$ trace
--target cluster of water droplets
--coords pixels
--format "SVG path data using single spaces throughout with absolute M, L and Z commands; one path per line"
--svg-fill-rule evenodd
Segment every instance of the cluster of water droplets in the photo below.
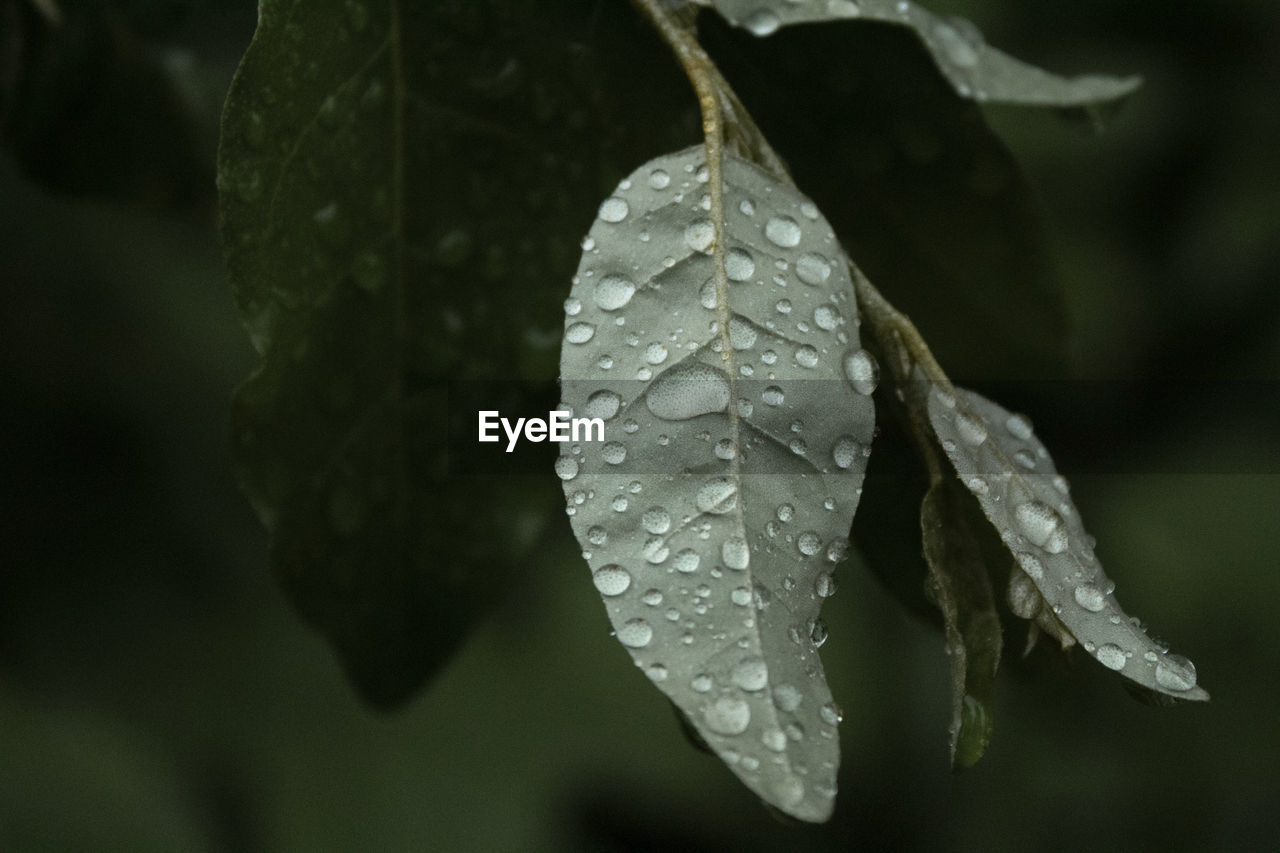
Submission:
M 603 439 L 564 443 L 555 468 L 565 490 L 566 508 L 617 636 L 643 672 L 676 702 L 733 770 L 766 798 L 810 820 L 829 810 L 838 756 L 834 711 L 816 651 L 827 636 L 818 608 L 836 589 L 834 570 L 848 549 L 847 533 L 860 493 L 873 426 L 871 395 L 879 378 L 875 361 L 859 344 L 853 286 L 829 226 L 809 200 L 746 163 L 728 157 L 724 165 L 724 228 L 714 227 L 701 146 L 651 161 L 624 180 L 599 207 L 565 306 L 561 408 L 576 418 L 600 418 L 605 426 Z M 723 269 L 715 269 L 717 232 L 726 238 Z
M 1071 498 L 1068 482 L 1056 472 L 1049 454 L 1036 437 L 1030 421 L 962 388 L 953 393 L 936 386 L 929 397 L 929 417 L 942 446 L 964 484 L 976 497 L 1016 559 L 1019 568 L 1010 578 L 1006 597 L 1013 614 L 1035 621 L 1065 646 L 1078 643 L 1099 662 L 1149 688 L 1181 698 L 1206 699 L 1208 694 L 1196 685 L 1195 666 L 1150 638 L 1138 620 L 1127 615 L 1113 598 L 1114 586 L 1096 559 L 1093 540 L 1085 532 Z

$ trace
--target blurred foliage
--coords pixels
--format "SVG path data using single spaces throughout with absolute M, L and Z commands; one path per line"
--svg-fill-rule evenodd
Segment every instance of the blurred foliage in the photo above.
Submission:
M 246 3 L 63 3 L 64 29 L 48 26 L 25 0 L 0 1 L 4 150 L 0 159 L 0 707 L 0 850 L 735 849 L 1268 849 L 1280 842 L 1277 704 L 1280 630 L 1268 607 L 1280 597 L 1274 507 L 1279 505 L 1280 239 L 1273 222 L 1280 205 L 1279 16 L 1269 1 L 1199 4 L 952 0 L 934 10 L 971 16 L 993 44 L 1056 71 L 1141 73 L 1147 83 L 1100 136 L 1041 114 L 987 111 L 1050 213 L 1053 267 L 1066 296 L 1069 362 L 1032 373 L 1044 382 L 969 383 L 1030 416 L 1071 486 L 1128 608 L 1151 617 L 1196 662 L 1215 699 L 1206 706 L 1159 711 L 1131 702 L 1095 664 L 1037 647 L 1028 666 L 1011 653 L 995 687 L 1000 729 L 981 764 L 960 777 L 947 774 L 947 664 L 938 630 L 907 615 L 868 573 L 849 565 L 825 615 L 833 636 L 822 652 L 830 683 L 844 710 L 840 807 L 828 826 L 780 826 L 715 761 L 688 748 L 661 698 L 614 643 L 567 529 L 548 539 L 511 583 L 506 599 L 426 692 L 394 718 L 365 710 L 322 641 L 300 622 L 268 578 L 265 536 L 233 482 L 227 400 L 253 359 L 234 314 L 213 223 L 213 153 L 218 100 L 255 24 Z M 101 21 L 138 57 L 115 68 L 78 59 L 54 72 L 51 57 L 74 55 L 77 14 Z M 596 21 L 625 20 L 631 10 L 604 1 L 584 4 L 583 48 L 625 69 L 645 55 L 593 39 Z M 918 324 L 929 341 L 958 335 L 945 314 Z M 833 137 L 858 110 L 812 119 Z M 956 358 L 998 359 L 1001 344 L 973 353 L 958 339 Z M 605 189 L 632 164 L 621 156 L 600 180 Z M 905 307 L 928 298 L 884 286 Z M 799 178 L 804 155 L 778 144 Z

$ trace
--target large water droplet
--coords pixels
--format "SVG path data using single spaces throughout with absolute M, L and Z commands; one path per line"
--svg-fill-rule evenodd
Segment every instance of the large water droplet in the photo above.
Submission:
M 846 355 L 843 364 L 846 376 L 857 394 L 868 395 L 874 392 L 879 380 L 879 369 L 878 364 L 872 355 L 865 349 L 859 349 Z
M 1109 668 L 1117 671 L 1123 669 L 1127 662 L 1127 657 L 1124 651 L 1119 647 L 1113 644 L 1107 643 L 1098 647 L 1095 654 L 1100 663 Z
M 626 459 L 627 451 L 626 446 L 618 442 L 609 442 L 604 444 L 601 450 L 601 456 L 606 463 L 613 465 L 621 464 Z
M 571 480 L 578 475 L 579 468 L 579 464 L 577 460 L 570 456 L 558 456 L 554 464 L 554 468 L 555 472 L 559 478 L 565 481 Z
M 818 306 L 814 311 L 813 317 L 815 325 L 824 330 L 831 331 L 836 329 L 842 321 L 842 317 L 838 311 L 833 307 L 828 305 Z
M 781 684 L 773 687 L 773 697 L 775 705 L 781 710 L 788 713 L 796 711 L 802 703 L 803 695 L 797 688 L 790 684 Z
M 747 281 L 754 273 L 756 268 L 753 258 L 747 251 L 737 248 L 730 248 L 726 254 L 726 274 L 729 280 L 736 282 Z
M 772 406 L 780 406 L 784 401 L 785 397 L 781 388 L 777 386 L 768 386 L 762 391 L 761 396 L 762 401 L 767 405 Z
M 702 362 L 687 362 L 675 366 L 658 377 L 646 394 L 646 404 L 654 415 L 667 420 L 684 420 L 701 415 L 725 410 L 730 400 L 729 384 L 723 372 Z
M 673 563 L 673 567 L 678 571 L 682 573 L 691 573 L 697 570 L 700 561 L 700 557 L 694 550 L 686 548 L 676 553 Z
M 618 310 L 629 303 L 636 289 L 635 284 L 629 279 L 621 275 L 609 274 L 600 279 L 594 290 L 594 301 L 602 309 L 608 311 Z
M 768 669 L 763 658 L 756 656 L 744 658 L 735 666 L 731 673 L 731 681 L 741 689 L 752 692 L 761 690 L 766 686 L 768 679 Z
M 1106 597 L 1101 588 L 1091 583 L 1085 583 L 1077 586 L 1074 591 L 1074 597 L 1077 603 L 1086 610 L 1093 612 L 1100 612 L 1105 608 Z
M 799 224 L 789 216 L 776 216 L 770 218 L 767 222 L 764 229 L 765 237 L 771 242 L 780 247 L 787 248 L 795 247 L 801 240 L 801 230 Z
M 1033 428 L 1029 420 L 1023 415 L 1016 414 L 1009 417 L 1006 422 L 1006 429 L 1016 438 L 1020 440 L 1029 440 L 1033 434 Z
M 1156 683 L 1167 690 L 1184 691 L 1192 689 L 1195 685 L 1197 679 L 1196 670 L 1192 662 L 1183 656 L 1172 654 L 1166 654 L 1157 663 L 1155 673 Z
M 813 368 L 819 363 L 819 353 L 813 346 L 806 344 L 798 348 L 795 354 L 796 362 L 801 366 L 807 368 Z
M 749 705 L 745 700 L 725 695 L 703 709 L 704 722 L 711 731 L 724 735 L 737 735 L 745 731 L 749 726 L 751 714 Z
M 617 631 L 617 638 L 623 645 L 633 648 L 641 648 L 646 646 L 651 642 L 653 635 L 653 629 L 647 621 L 641 618 L 633 618 L 625 622 Z
M 714 240 L 714 228 L 710 220 L 701 220 L 688 225 L 684 232 L 684 240 L 687 246 L 695 251 L 702 252 L 708 250 Z
M 797 540 L 797 546 L 801 553 L 807 556 L 811 556 L 816 554 L 821 550 L 822 542 L 820 535 L 814 531 L 806 531 L 799 536 Z
M 817 253 L 811 252 L 805 252 L 799 256 L 795 264 L 795 271 L 798 278 L 804 283 L 817 286 L 825 283 L 831 274 L 831 265 L 827 258 Z
M 745 539 L 738 537 L 729 537 L 722 545 L 721 552 L 722 560 L 728 568 L 736 570 L 744 570 L 749 566 L 750 558 L 750 549 Z
M 565 331 L 565 339 L 568 343 L 577 344 L 582 344 L 591 340 L 595 333 L 595 326 L 584 322 L 579 322 L 570 325 Z
M 838 438 L 832 450 L 833 461 L 840 469 L 849 469 L 862 457 L 863 446 L 851 436 L 846 436 Z
M 601 220 L 608 223 L 615 223 L 620 222 L 625 219 L 629 212 L 629 206 L 626 200 L 615 196 L 607 199 L 601 203 L 598 211 L 598 215 Z
M 751 349 L 756 343 L 758 335 L 755 327 L 747 319 L 735 314 L 729 319 L 729 331 L 730 343 L 734 350 L 743 351 Z
M 649 176 L 649 185 L 654 189 L 665 189 L 670 183 L 670 176 L 665 170 L 658 168 L 652 171 Z
M 1060 515 L 1045 503 L 1038 501 L 1029 501 L 1016 507 L 1014 515 L 1019 529 L 1028 540 L 1052 554 L 1062 553 L 1067 547 L 1067 535 Z
M 641 517 L 641 523 L 645 530 L 652 534 L 664 534 L 670 529 L 671 519 L 669 514 L 663 507 L 653 506 L 646 510 Z
M 1022 552 L 1015 555 L 1018 562 L 1023 572 L 1028 576 L 1035 580 L 1042 580 L 1044 576 L 1044 568 L 1042 562 L 1034 555 L 1026 552 Z
M 616 564 L 610 564 L 600 568 L 593 573 L 593 581 L 598 591 L 604 596 L 617 596 L 625 592 L 631 586 L 632 578 L 627 570 Z
M 615 416 L 619 409 L 621 402 L 620 396 L 611 390 L 599 390 L 589 396 L 583 409 L 586 417 L 608 420 Z

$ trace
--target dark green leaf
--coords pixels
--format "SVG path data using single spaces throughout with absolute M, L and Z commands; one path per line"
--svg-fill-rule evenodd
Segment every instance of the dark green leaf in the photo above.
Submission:
M 243 484 L 272 533 L 271 563 L 291 600 L 333 644 L 363 695 L 383 706 L 400 701 L 444 662 L 482 609 L 500 596 L 552 513 L 556 494 L 543 480 L 461 474 L 495 446 L 475 444 L 476 408 L 498 409 L 514 417 L 544 415 L 555 399 L 516 382 L 486 406 L 487 382 L 554 379 L 560 302 L 578 252 L 577 239 L 604 186 L 617 180 L 616 160 L 636 161 L 640 144 L 669 136 L 690 104 L 668 59 L 628 8 L 600 10 L 587 0 L 533 5 L 509 0 L 440 3 L 265 0 L 257 32 L 227 98 L 219 160 L 223 232 L 234 293 L 263 364 L 236 394 L 235 453 Z M 449 425 L 471 424 L 465 440 L 448 445 Z M 632 69 L 653 66 L 644 81 Z

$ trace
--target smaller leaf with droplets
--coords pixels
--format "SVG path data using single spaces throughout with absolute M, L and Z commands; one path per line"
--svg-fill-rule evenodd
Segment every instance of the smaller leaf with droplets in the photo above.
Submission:
M 962 483 L 976 498 L 1018 563 L 1020 569 L 1012 573 L 1008 593 L 1011 609 L 1022 618 L 1034 619 L 1067 645 L 1077 642 L 1100 663 L 1148 689 L 1179 699 L 1208 700 L 1208 693 L 1196 684 L 1195 665 L 1151 639 L 1138 621 L 1124 613 L 1113 595 L 1114 584 L 1104 573 L 1069 495 L 1068 481 L 1057 473 L 1046 449 L 1035 436 L 1030 422 L 973 392 L 956 387 L 954 395 L 936 386 L 928 399 L 928 419 Z
M 1140 78 L 1093 75 L 1064 78 L 1023 62 L 987 45 L 977 26 L 962 18 L 937 16 L 916 3 L 899 0 L 755 0 L 704 0 L 732 23 L 745 28 L 757 36 L 767 36 L 787 25 L 836 21 L 868 20 L 892 23 L 912 28 L 930 52 L 937 66 L 958 94 L 979 101 L 1051 107 L 1079 107 L 1116 100 L 1130 94 L 1141 84 Z

